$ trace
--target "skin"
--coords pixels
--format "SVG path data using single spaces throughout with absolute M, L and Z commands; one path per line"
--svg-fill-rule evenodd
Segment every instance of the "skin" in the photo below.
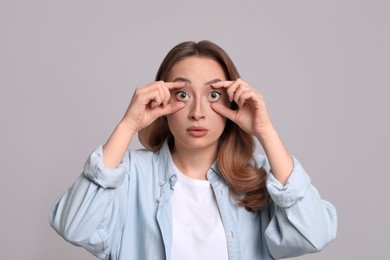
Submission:
M 293 162 L 272 124 L 263 97 L 253 88 L 243 80 L 227 81 L 221 68 L 218 63 L 210 59 L 202 57 L 188 57 L 174 65 L 169 74 L 167 83 L 160 81 L 141 86 L 136 89 L 126 112 L 124 116 L 103 147 L 103 162 L 106 167 L 114 168 L 119 165 L 130 143 L 137 131 L 149 125 L 160 116 L 167 116 L 169 126 L 175 139 L 175 145 L 171 152 L 175 164 L 183 173 L 192 178 L 201 179 L 206 179 L 206 174 L 211 165 L 216 159 L 218 139 L 222 132 L 227 118 L 234 122 L 245 131 L 255 136 L 263 147 L 271 166 L 272 173 L 284 186 L 293 168 Z M 207 133 L 201 137 L 191 136 L 187 130 L 192 126 L 200 126 L 205 128 Z M 221 95 L 216 103 L 210 96 L 211 91 L 218 91 Z M 230 110 L 228 101 L 235 101 L 239 106 L 238 110 Z M 186 99 L 186 94 L 191 98 Z M 183 96 L 181 91 L 186 92 Z
M 167 116 L 168 125 L 175 139 L 175 145 L 171 152 L 174 163 L 179 169 L 183 173 L 192 178 L 199 179 L 206 179 L 206 174 L 211 165 L 216 160 L 218 141 L 225 127 L 226 118 L 215 111 L 211 108 L 211 104 L 219 103 L 222 106 L 228 106 L 229 102 L 227 96 L 226 90 L 222 88 L 217 89 L 211 88 L 211 83 L 223 80 L 226 80 L 223 70 L 216 61 L 207 58 L 191 57 L 175 63 L 168 76 L 168 81 L 183 82 L 187 82 L 183 88 L 171 91 L 171 101 L 183 101 L 186 105 L 178 111 Z M 207 133 L 203 136 L 194 136 L 187 130 L 191 127 L 200 127 L 206 130 L 194 132 Z

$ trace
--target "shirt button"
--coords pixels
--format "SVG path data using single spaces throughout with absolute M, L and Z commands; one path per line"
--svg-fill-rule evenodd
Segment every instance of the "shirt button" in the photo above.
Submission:
M 169 182 L 172 189 L 174 188 L 172 187 L 176 184 L 177 180 L 177 175 L 173 175 L 169 178 Z

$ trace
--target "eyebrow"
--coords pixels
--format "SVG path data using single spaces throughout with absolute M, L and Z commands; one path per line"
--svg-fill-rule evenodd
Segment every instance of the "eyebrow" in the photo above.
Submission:
M 191 84 L 192 83 L 191 80 L 188 79 L 183 77 L 178 77 L 174 79 L 173 82 L 181 81 L 184 82 Z M 216 83 L 223 80 L 217 78 L 212 80 L 205 82 L 207 83 L 204 83 L 205 86 L 210 85 L 214 83 Z

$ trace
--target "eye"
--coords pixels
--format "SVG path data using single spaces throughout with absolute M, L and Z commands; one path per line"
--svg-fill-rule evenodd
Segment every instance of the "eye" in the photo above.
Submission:
M 211 102 L 215 102 L 219 100 L 221 96 L 221 94 L 217 91 L 214 91 L 210 92 L 210 93 L 208 97 L 208 100 Z
M 189 95 L 185 92 L 186 91 L 181 90 L 177 92 L 176 93 L 176 98 L 181 101 L 185 101 L 190 99 Z

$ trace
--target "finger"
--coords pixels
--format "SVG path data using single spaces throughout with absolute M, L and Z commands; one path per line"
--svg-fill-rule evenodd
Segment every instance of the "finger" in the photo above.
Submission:
M 153 94 L 154 95 L 150 96 L 150 108 L 153 109 L 159 106 L 163 103 L 164 99 L 164 93 L 162 89 L 162 88 L 157 87 L 153 92 Z
M 236 102 L 240 109 L 241 108 L 243 107 L 247 100 L 252 100 L 254 97 L 254 95 L 253 91 L 246 91 L 241 94 Z
M 183 102 L 172 102 L 174 103 L 170 103 L 163 107 L 159 107 L 154 110 L 153 111 L 156 118 L 162 116 L 174 113 L 181 109 L 185 106 L 185 103 Z
M 163 103 L 161 103 L 165 106 L 168 104 L 171 96 L 170 90 L 175 89 L 181 88 L 185 86 L 186 84 L 186 82 L 176 81 L 178 82 L 169 82 L 159 81 L 159 82 L 161 86 L 161 90 L 163 91 L 164 95 Z
M 186 82 L 181 81 L 178 81 L 174 82 L 164 82 L 165 86 L 169 89 L 168 90 L 180 88 L 184 87 L 186 84 Z
M 150 102 L 150 107 L 151 109 L 155 109 L 155 108 L 160 106 L 161 104 L 161 102 L 154 100 Z
M 234 122 L 235 122 L 235 120 L 237 112 L 236 110 L 233 110 L 227 107 L 226 106 L 219 103 L 212 103 L 211 106 L 214 111 L 223 116 L 229 119 Z
M 211 84 L 211 87 L 216 89 L 221 88 L 225 88 L 230 102 L 234 101 L 232 100 L 233 96 L 232 93 L 233 89 L 231 89 L 231 87 L 234 82 L 235 81 L 231 81 L 227 80 L 228 81 L 219 81 L 215 83 Z
M 220 81 L 216 82 L 210 85 L 214 88 L 227 88 L 231 85 L 232 85 L 234 81 Z
M 157 105 L 161 104 L 163 98 L 161 94 L 161 91 L 159 86 L 153 83 L 148 85 L 142 86 L 137 88 L 133 96 L 135 100 L 139 100 L 137 101 L 142 103 L 141 104 L 145 106 L 149 105 L 154 107 Z
M 236 87 L 235 81 L 221 81 L 214 83 L 210 86 L 217 89 L 220 88 L 225 88 L 230 102 L 233 100 L 234 92 Z
M 239 101 L 242 94 L 246 92 L 244 91 L 247 91 L 245 87 L 246 86 L 244 86 L 240 84 L 236 87 L 236 89 L 233 95 L 233 99 L 237 104 L 238 105 L 239 105 Z
M 166 98 L 165 99 L 163 103 L 164 107 L 165 106 L 168 104 L 171 97 L 171 90 L 176 89 L 183 88 L 186 84 L 186 82 L 181 82 L 177 81 L 179 82 L 163 82 L 164 86 L 164 90 Z
M 170 97 L 170 95 L 169 90 L 164 81 L 159 81 L 152 84 L 152 89 L 150 90 L 149 91 L 153 93 L 154 91 L 154 96 L 151 97 L 150 102 L 151 100 L 150 107 L 152 109 L 157 107 L 161 105 L 165 106 L 168 104 Z
M 184 108 L 186 104 L 184 102 L 178 101 L 180 102 L 176 102 L 170 103 L 168 104 L 166 110 L 164 111 L 165 113 L 165 115 L 170 114 L 176 112 L 181 109 Z
M 171 95 L 169 90 L 166 84 L 164 82 L 164 86 L 163 89 L 164 95 L 163 106 L 166 106 L 168 103 L 170 99 Z
M 147 102 L 143 104 L 146 105 L 150 103 L 150 106 L 154 108 L 162 104 L 164 105 L 168 104 L 170 97 L 169 89 L 178 88 L 185 86 L 185 82 L 172 82 L 166 83 L 162 81 L 158 81 L 156 82 L 150 83 L 150 84 L 138 87 L 136 91 L 138 97 L 140 97 L 143 102 Z
M 248 98 L 250 96 L 254 97 L 254 90 L 250 87 L 244 83 L 241 82 L 239 86 L 236 90 L 234 94 L 234 100 L 239 107 L 242 107 L 245 101 L 244 100 Z
M 157 81 L 159 82 L 155 82 L 154 91 L 156 91 L 156 98 L 155 100 L 151 102 L 151 108 L 154 108 L 161 105 L 166 106 L 168 103 L 170 96 L 169 91 L 167 87 L 163 81 Z
M 155 91 L 145 91 L 144 87 L 139 89 L 137 89 L 133 97 L 134 102 L 135 102 L 143 106 L 147 106 L 150 103 L 156 99 L 156 95 Z

